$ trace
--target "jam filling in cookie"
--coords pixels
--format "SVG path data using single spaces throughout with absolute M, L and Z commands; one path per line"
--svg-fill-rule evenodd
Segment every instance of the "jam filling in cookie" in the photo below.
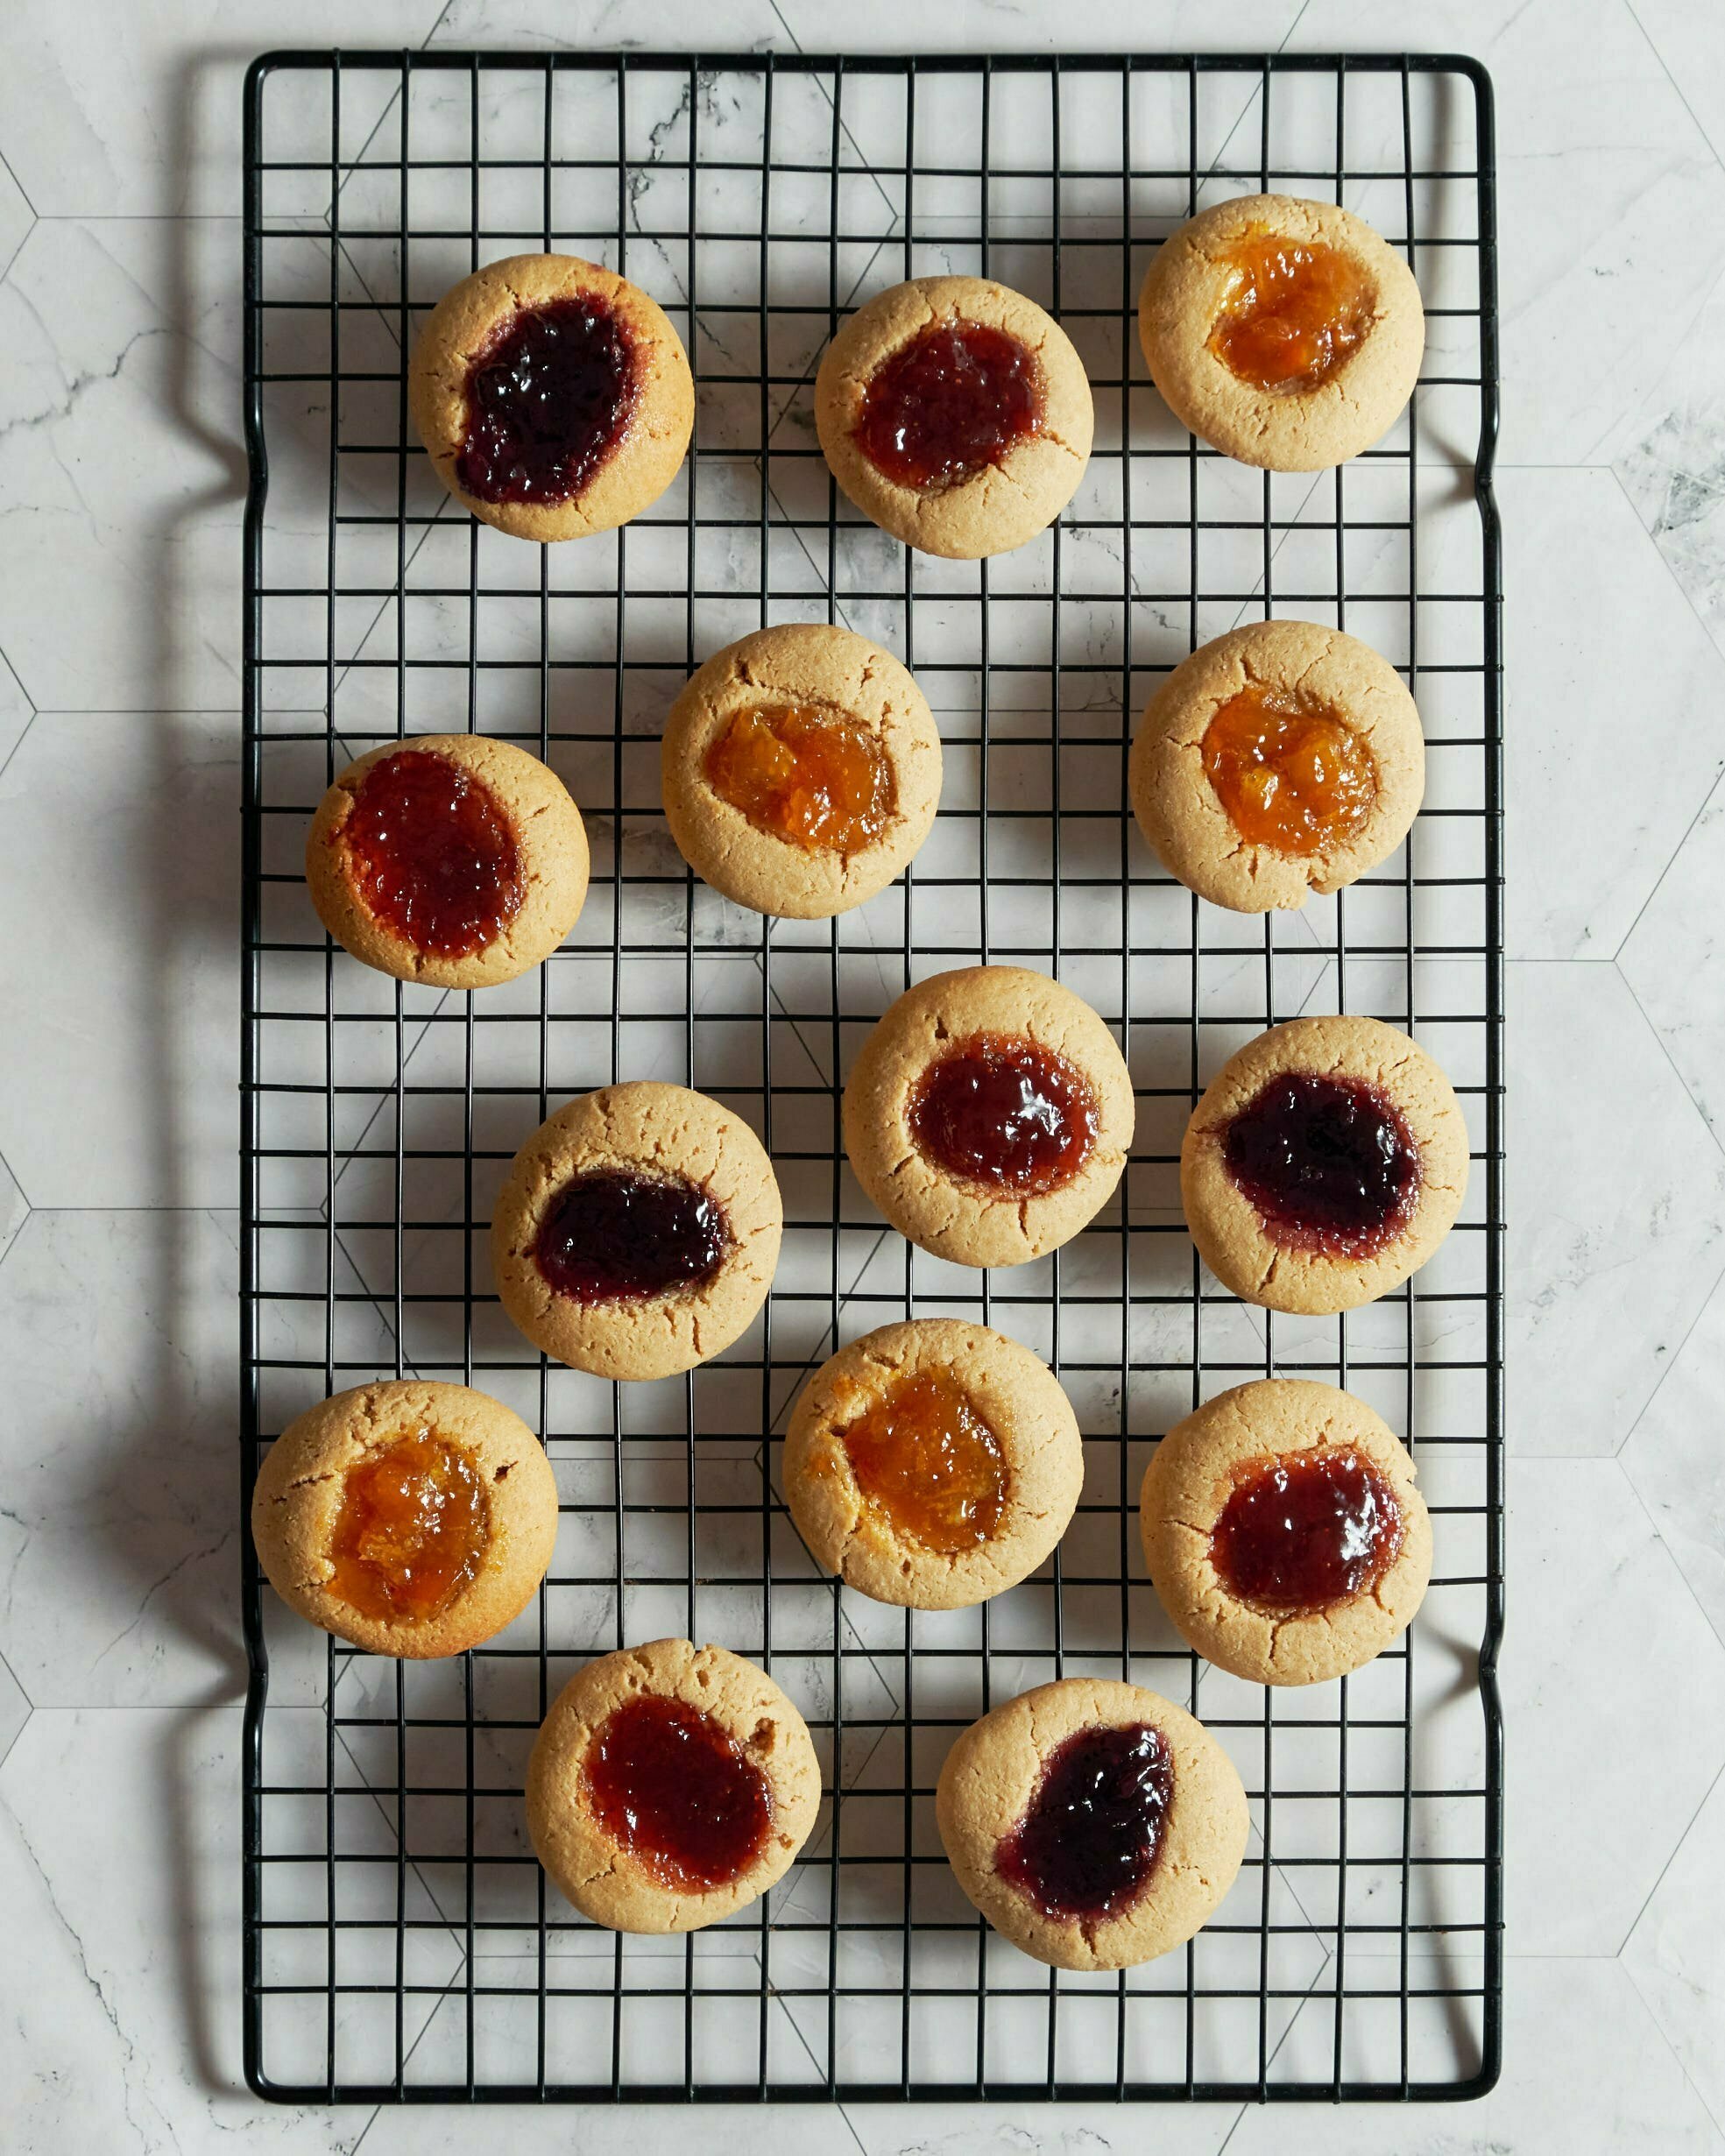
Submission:
M 561 299 L 513 315 L 468 364 L 466 435 L 456 464 L 456 477 L 466 493 L 486 502 L 552 504 L 569 500 L 582 491 L 623 439 L 633 415 L 638 388 L 634 350 L 620 317 L 595 296 Z
M 1374 1467 L 1352 1450 L 1303 1451 L 1256 1464 L 1238 1479 L 1210 1535 L 1211 1560 L 1223 1588 L 1236 1600 L 1278 1614 L 1314 1614 L 1375 1587 L 1400 1552 L 1403 1537 L 1403 1514 L 1393 1490 Z
M 1316 389 L 1362 343 L 1373 326 L 1375 293 L 1371 282 L 1348 254 L 1322 242 L 1300 243 L 1261 230 L 1246 235 L 1220 258 L 1233 275 L 1229 296 L 1212 330 L 1208 347 L 1238 378 L 1257 389 L 1295 395 Z
M 703 1891 L 731 1884 L 757 1862 L 774 1816 L 770 1785 L 734 1738 L 715 1719 L 674 1698 L 642 1692 L 616 1708 L 602 1724 L 585 1757 L 582 1776 L 594 1815 L 607 1834 L 665 1886 Z
M 990 466 L 1000 466 L 1016 446 L 1041 431 L 1044 395 L 1035 351 L 1004 329 L 952 318 L 930 324 L 884 361 L 867 383 L 855 439 L 872 463 L 889 480 L 918 490 L 963 483 Z
M 1008 1474 L 1000 1440 L 959 1387 L 944 1372 L 923 1371 L 901 1378 L 840 1433 L 859 1489 L 885 1513 L 895 1530 L 936 1553 L 955 1554 L 986 1543 L 995 1530 L 1005 1501 Z
M 1231 1179 L 1258 1213 L 1267 1235 L 1285 1248 L 1350 1258 L 1372 1257 L 1398 1237 L 1411 1217 L 1421 1182 L 1419 1155 L 1400 1112 L 1384 1094 L 1363 1081 L 1311 1072 L 1288 1072 L 1271 1079 L 1230 1120 L 1223 1137 L 1223 1157 Z
M 924 1157 L 951 1176 L 1029 1197 L 1052 1193 L 1080 1173 L 1095 1144 L 1099 1128 L 1098 1104 L 1090 1084 L 1077 1066 L 1028 1038 L 981 1033 L 958 1042 L 927 1067 L 914 1090 L 908 1113 L 911 1135 Z
M 733 1243 L 725 1209 L 710 1191 L 683 1178 L 651 1177 L 632 1170 L 601 1169 L 577 1175 L 553 1198 L 532 1250 L 539 1271 L 553 1291 L 584 1304 L 643 1299 L 703 1285 L 718 1272 Z
M 369 1452 L 345 1473 L 330 1550 L 330 1591 L 361 1615 L 374 1621 L 424 1621 L 439 1616 L 480 1572 L 490 1532 L 489 1502 L 483 1477 L 468 1454 L 427 1428 L 410 1431 Z
M 831 851 L 847 859 L 878 840 L 894 812 L 895 789 L 891 763 L 873 732 L 855 721 L 811 706 L 790 705 L 741 711 L 733 717 L 708 749 L 703 772 L 709 787 L 757 829 L 809 852 Z
M 1205 729 L 1202 745 L 1203 768 L 1223 809 L 1242 840 L 1296 858 L 1310 858 L 1330 851 L 1356 837 L 1369 816 L 1378 791 L 1376 765 L 1365 741 L 1333 713 L 1308 706 L 1252 683 L 1220 705 Z
M 1090 1925 L 1113 1917 L 1133 1901 L 1148 1884 L 1159 1856 L 1173 1786 L 1173 1764 L 1167 1741 L 1152 1724 L 1080 1729 L 1050 1753 L 1025 1816 L 995 1849 L 995 1869 L 1047 1918 Z
M 496 940 L 520 908 L 524 887 L 517 838 L 503 808 L 480 780 L 455 762 L 428 752 L 402 748 L 371 765 L 354 797 L 351 811 L 336 836 L 346 850 L 350 880 L 358 899 L 376 920 L 414 949 L 442 958 L 468 957 Z

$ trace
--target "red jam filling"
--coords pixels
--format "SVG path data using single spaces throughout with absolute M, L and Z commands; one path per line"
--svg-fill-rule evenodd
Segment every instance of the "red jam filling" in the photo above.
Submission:
M 766 1842 L 773 1820 L 772 1794 L 766 1778 L 732 1735 L 715 1719 L 675 1699 L 642 1693 L 622 1704 L 604 1721 L 585 1756 L 583 1776 L 591 1811 L 609 1837 L 668 1888 L 699 1891 L 730 1884 L 753 1866 Z
M 583 1304 L 641 1299 L 701 1286 L 717 1274 L 732 1244 L 728 1222 L 719 1201 L 703 1188 L 682 1178 L 656 1178 L 632 1170 L 604 1169 L 578 1175 L 554 1197 L 541 1226 L 532 1254 L 541 1274 L 554 1291 Z
M 468 1454 L 428 1429 L 419 1429 L 370 1451 L 345 1473 L 330 1548 L 330 1591 L 361 1615 L 378 1622 L 421 1622 L 440 1615 L 476 1577 L 483 1563 L 490 1530 L 489 1502 L 483 1477 Z
M 600 299 L 582 294 L 515 314 L 469 363 L 466 387 L 467 433 L 456 467 L 462 489 L 477 498 L 495 503 L 558 503 L 581 493 L 623 439 L 633 413 L 637 391 L 635 353 L 620 319 Z
M 952 1045 L 924 1071 L 912 1094 L 908 1115 L 913 1141 L 926 1158 L 950 1175 L 1029 1197 L 1044 1195 L 1064 1185 L 1083 1169 L 1100 1128 L 1096 1101 L 1088 1082 L 1076 1066 L 1028 1038 L 979 1033 Z
M 1092 1925 L 1118 1914 L 1141 1893 L 1151 1877 L 1160 1853 L 1173 1785 L 1172 1754 L 1161 1732 L 1150 1724 L 1080 1730 L 1061 1742 L 1050 1757 L 1025 1815 L 996 1848 L 995 1869 L 1047 1918 Z
M 1286 1248 L 1348 1258 L 1374 1256 L 1401 1235 L 1415 1208 L 1420 1181 L 1419 1153 L 1397 1108 L 1384 1094 L 1361 1080 L 1292 1071 L 1272 1078 L 1227 1125 L 1223 1141 L 1224 1161 L 1232 1181 L 1257 1212 L 1267 1236 Z
M 996 328 L 955 319 L 932 323 L 881 364 L 866 385 L 855 438 L 870 462 L 888 479 L 916 490 L 959 484 L 991 466 L 1000 466 L 1015 446 L 1040 431 L 1043 420 L 1043 383 L 1035 353 L 1017 338 Z
M 345 847 L 350 882 L 360 901 L 375 919 L 417 951 L 442 958 L 467 957 L 493 942 L 520 909 L 524 886 L 516 836 L 500 805 L 482 781 L 460 766 L 435 753 L 408 748 L 393 752 L 370 767 L 354 796 L 350 813 L 331 840 Z
M 1268 1611 L 1289 1614 L 1317 1613 L 1375 1587 L 1400 1552 L 1403 1532 L 1402 1512 L 1393 1491 L 1374 1467 L 1350 1450 L 1297 1453 L 1256 1464 L 1237 1481 L 1211 1534 L 1211 1558 L 1219 1579 L 1230 1596 Z

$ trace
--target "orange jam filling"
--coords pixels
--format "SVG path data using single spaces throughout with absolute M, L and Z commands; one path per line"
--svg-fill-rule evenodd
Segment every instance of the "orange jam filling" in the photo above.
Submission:
M 1236 377 L 1259 389 L 1296 394 L 1318 387 L 1361 343 L 1373 327 L 1375 291 L 1354 259 L 1324 243 L 1298 243 L 1262 230 L 1248 234 L 1219 258 L 1232 276 L 1229 296 L 1212 330 L 1208 347 Z
M 1305 707 L 1254 684 L 1221 703 L 1209 722 L 1201 745 L 1205 772 L 1223 808 L 1242 840 L 1297 859 L 1320 855 L 1354 838 L 1370 814 L 1378 789 L 1377 769 L 1367 744 L 1339 717 L 1321 709 Z
M 930 1370 L 901 1379 L 841 1433 L 853 1474 L 865 1496 L 885 1511 L 895 1531 L 940 1554 L 953 1554 L 980 1545 L 994 1532 L 1006 1497 L 1007 1466 L 998 1437 L 950 1376 Z
M 890 762 L 873 732 L 852 719 L 806 705 L 759 708 L 737 714 L 709 748 L 704 763 L 704 778 L 717 794 L 760 831 L 808 851 L 833 851 L 846 858 L 873 843 L 887 827 L 894 809 L 895 790 Z
M 428 1428 L 407 1431 L 366 1455 L 346 1472 L 330 1552 L 334 1570 L 330 1589 L 358 1613 L 375 1621 L 423 1621 L 440 1615 L 476 1577 L 482 1565 L 490 1527 L 489 1502 L 482 1475 L 469 1455 Z

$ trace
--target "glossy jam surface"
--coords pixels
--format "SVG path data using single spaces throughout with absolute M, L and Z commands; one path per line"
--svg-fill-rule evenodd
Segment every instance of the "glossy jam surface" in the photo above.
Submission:
M 1255 685 L 1240 691 L 1215 710 L 1201 744 L 1204 770 L 1231 824 L 1246 842 L 1298 859 L 1318 856 L 1350 841 L 1364 825 L 1377 795 L 1377 771 L 1368 746 L 1339 717 L 1276 696 Z
M 484 502 L 554 504 L 579 495 L 624 437 L 633 411 L 637 388 L 634 350 L 620 321 L 602 300 L 579 295 L 515 314 L 470 363 L 467 381 L 467 434 L 456 468 L 463 491 Z
M 956 1043 L 926 1069 L 912 1092 L 908 1120 L 913 1140 L 926 1158 L 951 1176 L 1029 1197 L 1059 1189 L 1081 1170 L 1094 1146 L 1099 1125 L 1096 1101 L 1085 1077 L 1072 1064 L 1027 1038 L 980 1033 Z
M 630 1170 L 604 1169 L 579 1175 L 561 1190 L 548 1206 L 532 1252 L 539 1271 L 554 1291 L 583 1304 L 637 1300 L 700 1287 L 718 1272 L 732 1244 L 725 1209 L 707 1190 L 681 1178 L 659 1179 Z
M 884 1511 L 896 1531 L 933 1552 L 951 1555 L 975 1547 L 989 1539 L 998 1523 L 1007 1492 L 1007 1469 L 1000 1439 L 958 1384 L 943 1371 L 922 1371 L 896 1380 L 840 1433 L 856 1480 L 865 1496 Z
M 480 780 L 441 755 L 407 748 L 382 758 L 367 770 L 337 837 L 346 850 L 349 874 L 360 903 L 384 926 L 421 952 L 445 958 L 468 957 L 494 941 L 520 909 L 524 881 L 516 836 L 499 804 Z
M 1350 256 L 1323 243 L 1297 243 L 1265 230 L 1246 235 L 1220 258 L 1231 273 L 1230 294 L 1211 332 L 1210 348 L 1237 378 L 1255 387 L 1280 393 L 1301 393 L 1317 388 L 1359 347 L 1371 329 L 1375 292 Z
M 617 1708 L 602 1725 L 585 1756 L 583 1771 L 588 1799 L 604 1831 L 666 1886 L 701 1891 L 729 1884 L 747 1870 L 760 1855 L 772 1825 L 773 1804 L 767 1779 L 717 1720 L 675 1699 L 640 1693 Z
M 960 484 L 990 466 L 1000 466 L 1016 445 L 1041 431 L 1043 394 L 1038 363 L 1029 348 L 1002 329 L 955 319 L 932 323 L 881 364 L 867 384 L 855 438 L 870 461 L 887 479 L 918 490 Z
M 1322 1450 L 1290 1454 L 1259 1463 L 1238 1479 L 1211 1534 L 1211 1559 L 1222 1586 L 1234 1598 L 1266 1610 L 1295 1614 L 1319 1612 L 1375 1586 L 1397 1556 L 1403 1535 L 1401 1510 L 1392 1489 L 1374 1467 L 1351 1450 Z
M 1172 1756 L 1160 1731 L 1149 1725 L 1084 1729 L 1065 1739 L 1050 1755 L 1025 1816 L 996 1849 L 996 1869 L 1047 1918 L 1092 1924 L 1119 1913 L 1144 1889 L 1159 1856 L 1173 1784 Z
M 1315 1073 L 1290 1072 L 1272 1079 L 1227 1123 L 1223 1142 L 1225 1164 L 1234 1184 L 1259 1212 L 1267 1235 L 1285 1248 L 1343 1257 L 1369 1257 L 1383 1248 L 1404 1229 L 1418 1194 L 1419 1156 L 1399 1112 L 1387 1097 L 1362 1081 Z
M 746 710 L 733 717 L 708 749 L 703 771 L 709 786 L 756 828 L 809 852 L 830 851 L 848 858 L 878 839 L 893 815 L 895 791 L 890 762 L 874 733 L 855 721 L 814 707 L 792 705 Z
M 421 1622 L 440 1615 L 478 1574 L 490 1530 L 488 1497 L 483 1475 L 467 1453 L 427 1428 L 407 1431 L 367 1453 L 345 1473 L 329 1554 L 334 1567 L 329 1589 L 360 1615 L 376 1621 Z

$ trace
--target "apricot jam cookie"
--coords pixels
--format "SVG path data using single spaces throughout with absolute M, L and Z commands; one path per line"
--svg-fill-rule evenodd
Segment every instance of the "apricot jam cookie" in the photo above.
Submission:
M 986 1600 L 1025 1579 L 1053 1551 L 1071 1519 L 1084 1478 L 1083 1447 L 1073 1409 L 1051 1371 L 1030 1351 L 990 1329 L 957 1320 L 930 1319 L 893 1324 L 862 1337 L 830 1359 L 802 1389 L 790 1419 L 783 1460 L 784 1491 L 794 1522 L 818 1564 L 880 1602 L 930 1610 L 963 1608 Z
M 699 1929 L 745 1908 L 784 1876 L 813 1828 L 820 1802 L 820 1770 L 807 1727 L 795 1706 L 765 1672 L 723 1647 L 664 1639 L 590 1661 L 568 1683 L 545 1718 L 530 1758 L 526 1794 L 528 1829 L 541 1863 L 575 1908 L 595 1923 L 628 1933 L 666 1933 Z
M 533 969 L 560 946 L 581 912 L 588 885 L 589 851 L 581 815 L 560 779 L 538 759 L 508 743 L 475 735 L 424 735 L 378 747 L 347 767 L 326 793 L 313 818 L 307 842 L 306 873 L 314 908 L 330 935 L 360 961 L 397 979 L 463 991 L 498 985 Z
M 815 384 L 816 422 L 821 446 L 838 486 L 866 516 L 905 545 L 943 557 L 973 560 L 1017 548 L 1054 522 L 1077 490 L 1091 451 L 1094 413 L 1084 367 L 1064 330 L 1035 302 L 989 279 L 950 276 L 917 279 L 876 295 L 839 329 L 823 358 Z
M 1246 464 L 1284 471 L 1317 470 L 1343 463 L 1382 438 L 1405 408 L 1417 381 L 1425 332 L 1418 286 L 1406 264 L 1368 223 L 1335 204 L 1263 194 L 1219 203 L 1179 227 L 1154 257 L 1142 288 L 1138 321 L 1144 357 L 1156 386 L 1177 418 L 1200 439 Z
M 572 539 L 626 524 L 665 492 L 684 460 L 695 419 L 693 384 L 683 345 L 661 307 L 639 287 L 600 265 L 567 256 L 540 252 L 488 264 L 449 289 L 428 318 L 413 353 L 407 385 L 412 415 L 441 481 L 466 509 L 502 530 L 536 542 Z
M 907 991 L 882 1015 L 858 1056 L 843 1098 L 843 1131 L 850 1163 L 865 1192 L 906 1238 L 941 1257 L 974 1267 L 1014 1265 L 1043 1255 L 1078 1234 L 1110 1197 L 1123 1170 L 1134 1129 L 1135 1097 L 1125 1064 L 1113 1035 L 1090 1006 L 1046 976 L 1017 966 L 964 968 L 934 976 Z
M 1288 1312 L 1326 1315 L 1375 1300 L 1399 1284 L 1432 1256 L 1459 1214 L 1467 1185 L 1470 1144 L 1463 1114 L 1444 1072 L 1410 1038 L 1379 1021 L 1347 1015 L 1297 1019 L 1259 1036 L 1225 1064 L 1191 1114 L 1182 1147 L 1181 1188 L 1188 1225 L 1201 1257 L 1227 1288 L 1248 1302 Z
M 760 913 L 803 919 L 828 917 L 862 903 L 900 876 L 927 836 L 938 807 L 942 769 L 939 734 L 925 699 L 901 662 L 870 640 L 841 627 L 802 623 L 760 630 L 713 655 L 689 680 L 672 706 L 662 743 L 663 804 L 672 837 L 696 873 L 725 896 Z
M 1156 1693 L 1122 1682 L 1078 1677 L 1040 1686 L 986 1715 L 961 1735 L 947 1757 L 937 1785 L 936 1816 L 948 1858 L 964 1891 L 995 1929 L 1038 1962 L 1072 1970 L 1132 1967 L 1185 1943 L 1209 1919 L 1234 1882 L 1247 1845 L 1247 1797 L 1231 1760 L 1197 1720 Z
M 492 1256 L 502 1306 L 534 1346 L 555 1359 L 602 1378 L 642 1381 L 682 1372 L 718 1354 L 746 1330 L 767 1297 L 783 1226 L 781 1197 L 768 1157 L 743 1119 L 704 1095 L 675 1085 L 633 1081 L 573 1099 L 541 1125 L 518 1153 L 493 1215 Z
M 1431 1576 L 1433 1537 L 1412 1459 L 1378 1416 L 1361 1400 L 1327 1383 L 1277 1378 L 1243 1384 L 1215 1396 L 1166 1433 L 1151 1460 L 1142 1486 L 1141 1529 L 1146 1565 L 1170 1617 L 1190 1645 L 1213 1664 L 1250 1682 L 1289 1686 L 1322 1682 L 1361 1668 L 1400 1636 L 1420 1606 Z
M 254 1484 L 251 1523 L 259 1560 L 271 1583 L 287 1604 L 320 1628 L 376 1654 L 417 1659 L 460 1654 L 504 1629 L 532 1600 L 550 1562 L 558 1523 L 558 1492 L 539 1440 L 517 1416 L 496 1400 L 461 1385 L 397 1379 L 336 1394 L 299 1417 L 275 1439 Z
M 1212 902 L 1247 914 L 1301 907 L 1311 892 L 1331 894 L 1377 866 L 1398 848 L 1418 812 L 1425 784 L 1424 738 L 1417 706 L 1395 669 L 1372 648 L 1337 630 L 1304 622 L 1270 621 L 1236 629 L 1202 647 L 1177 667 L 1153 696 L 1132 746 L 1130 789 L 1135 816 L 1148 842 L 1178 880 Z

